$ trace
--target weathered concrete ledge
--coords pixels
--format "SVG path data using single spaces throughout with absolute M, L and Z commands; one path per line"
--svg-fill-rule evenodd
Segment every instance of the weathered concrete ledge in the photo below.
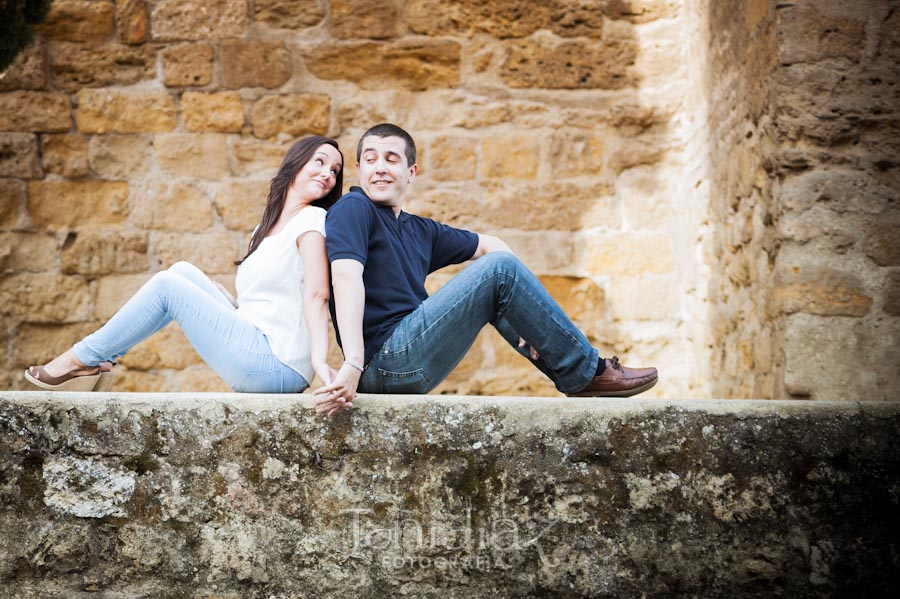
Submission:
M 759 597 L 879 596 L 900 584 L 900 402 L 713 401 L 361 396 L 353 413 L 329 423 L 313 415 L 310 396 L 98 394 L 0 393 L 0 596 L 7 598 L 172 598 L 441 597 Z

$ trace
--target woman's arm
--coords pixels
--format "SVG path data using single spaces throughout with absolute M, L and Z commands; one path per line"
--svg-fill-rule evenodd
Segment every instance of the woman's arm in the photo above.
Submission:
M 313 368 L 324 384 L 331 384 L 336 372 L 328 366 L 326 361 L 329 349 L 329 337 L 328 330 L 329 270 L 323 235 L 316 231 L 307 231 L 298 237 L 297 246 L 300 253 L 304 273 L 303 306 L 304 317 L 310 339 L 310 352 Z

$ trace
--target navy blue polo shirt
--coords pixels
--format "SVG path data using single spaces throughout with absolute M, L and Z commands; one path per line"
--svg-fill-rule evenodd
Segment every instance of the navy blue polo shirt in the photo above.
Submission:
M 366 364 L 387 340 L 398 323 L 421 304 L 428 296 L 424 284 L 427 275 L 445 266 L 466 261 L 474 255 L 478 245 L 478 234 L 444 225 L 433 220 L 402 212 L 396 217 L 391 207 L 379 205 L 371 201 L 359 187 L 352 188 L 329 210 L 326 219 L 326 246 L 329 262 L 341 259 L 354 259 L 363 265 L 363 281 L 366 293 L 363 323 L 363 333 Z M 332 293 L 330 307 L 339 345 L 341 342 Z

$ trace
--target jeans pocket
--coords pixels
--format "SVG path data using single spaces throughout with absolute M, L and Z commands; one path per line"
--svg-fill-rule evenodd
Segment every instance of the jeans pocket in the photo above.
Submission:
M 424 369 L 417 369 L 410 372 L 396 372 L 377 368 L 379 382 L 383 393 L 406 394 L 424 394 L 431 390 L 431 384 L 430 380 L 426 375 Z

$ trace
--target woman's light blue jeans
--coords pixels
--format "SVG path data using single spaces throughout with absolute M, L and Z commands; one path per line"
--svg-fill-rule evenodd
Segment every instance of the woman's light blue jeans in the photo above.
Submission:
M 113 361 L 124 354 L 135 345 L 158 331 L 173 320 L 177 322 L 201 357 L 235 392 L 290 393 L 300 392 L 308 387 L 308 382 L 298 373 L 278 360 L 272 352 L 266 336 L 252 324 L 239 317 L 235 308 L 209 278 L 196 267 L 186 262 L 178 262 L 167 270 L 155 274 L 104 326 L 75 345 L 74 350 L 78 359 L 86 365 L 95 365 L 102 361 Z
M 456 367 L 472 345 L 479 331 L 487 324 L 493 325 L 508 343 L 550 378 L 561 392 L 577 392 L 584 388 L 595 375 L 599 357 L 598 353 L 557 304 L 536 277 L 510 252 L 493 252 L 476 260 L 402 320 L 382 347 L 367 364 L 360 380 L 359 391 L 372 393 L 419 394 L 432 390 Z M 518 348 L 520 336 L 539 353 L 539 360 L 531 360 L 528 347 Z

